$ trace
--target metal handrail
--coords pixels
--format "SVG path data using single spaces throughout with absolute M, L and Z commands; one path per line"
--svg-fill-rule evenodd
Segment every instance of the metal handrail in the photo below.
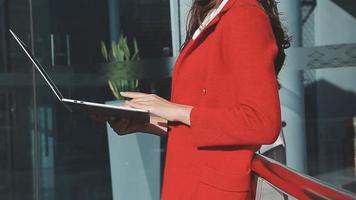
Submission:
M 274 186 L 287 194 L 292 196 L 298 199 L 309 200 L 317 199 L 338 200 L 349 200 L 356 199 L 356 195 L 350 194 L 343 191 L 338 190 L 320 182 L 313 178 L 295 171 L 278 162 L 264 156 L 256 153 L 252 162 L 252 170 L 255 175 L 262 178 Z

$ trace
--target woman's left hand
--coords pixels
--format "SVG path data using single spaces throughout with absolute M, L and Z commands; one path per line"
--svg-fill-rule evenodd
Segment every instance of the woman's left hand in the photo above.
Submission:
M 165 119 L 169 121 L 179 121 L 188 125 L 190 125 L 190 112 L 193 106 L 182 105 L 173 103 L 169 101 L 154 94 L 149 94 L 137 92 L 119 92 L 124 97 L 131 98 L 131 100 L 124 102 L 131 107 L 140 109 L 149 110 L 153 114 Z

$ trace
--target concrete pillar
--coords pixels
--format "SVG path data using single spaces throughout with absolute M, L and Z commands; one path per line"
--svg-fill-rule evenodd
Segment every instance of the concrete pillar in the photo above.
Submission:
M 112 190 L 113 200 L 156 200 L 160 199 L 161 175 L 161 162 L 160 141 L 160 137 L 150 134 L 142 133 L 138 133 L 120 136 L 107 124 L 108 143 L 110 160 Z M 107 104 L 114 105 L 122 105 L 123 101 L 119 100 L 107 102 Z
M 119 0 L 108 0 L 109 16 L 109 20 L 110 36 L 110 40 L 113 41 L 117 41 L 119 40 L 120 32 L 120 23 L 119 4 Z
M 170 0 L 171 21 L 172 33 L 173 56 L 178 56 L 180 47 L 184 42 L 186 37 L 186 27 L 187 19 L 190 8 L 192 4 L 192 0 Z
M 299 63 L 292 63 L 288 62 L 288 65 L 284 66 L 279 75 L 279 80 L 282 86 L 280 93 L 282 114 L 282 118 L 287 124 L 283 131 L 284 131 L 286 143 L 286 156 L 287 166 L 288 166 L 300 172 L 306 172 L 306 150 L 305 127 L 304 97 L 303 75 L 302 71 L 296 69 Z M 289 35 L 292 35 L 293 39 L 292 43 L 292 47 L 300 47 L 302 43 L 301 7 L 301 0 L 296 0 L 292 1 L 281 1 L 278 5 L 279 12 L 282 13 L 281 19 L 288 30 Z M 287 51 L 287 60 L 288 58 L 288 49 Z
M 170 0 L 170 7 L 171 25 L 172 44 L 172 48 L 173 56 L 176 57 L 179 55 L 179 51 L 181 43 L 180 24 L 180 12 L 179 5 L 180 1 L 174 0 Z

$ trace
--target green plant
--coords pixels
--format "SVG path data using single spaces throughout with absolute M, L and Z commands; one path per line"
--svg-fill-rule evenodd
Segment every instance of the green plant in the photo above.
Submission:
M 127 37 L 121 33 L 120 37 L 118 42 L 112 41 L 110 50 L 108 49 L 103 41 L 101 41 L 101 53 L 107 62 L 112 63 L 109 66 L 108 74 L 109 80 L 108 82 L 110 89 L 115 97 L 118 99 L 124 99 L 119 93 L 121 91 L 137 91 L 139 84 L 139 80 L 135 76 L 135 69 L 131 65 L 125 64 L 124 60 L 125 61 L 135 61 L 139 60 L 139 52 L 136 38 L 133 39 L 133 52 L 130 50 Z

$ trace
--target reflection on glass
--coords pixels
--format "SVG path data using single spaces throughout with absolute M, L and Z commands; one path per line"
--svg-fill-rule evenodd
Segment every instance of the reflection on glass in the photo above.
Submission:
M 36 186 L 37 188 L 36 177 L 37 177 L 36 170 L 36 144 L 34 140 L 36 136 L 34 114 L 34 99 L 32 87 L 32 75 L 29 71 L 25 73 L 0 73 L 0 129 L 0 199 L 33 199 Z M 24 67 L 32 67 L 27 63 L 21 63 L 22 58 L 9 67 L 16 68 L 16 64 L 20 64 Z M 18 54 L 15 58 L 21 58 Z
M 155 91 L 169 99 L 169 77 L 170 73 L 166 74 L 167 62 L 171 65 L 172 61 L 154 61 L 158 57 L 166 57 L 171 55 L 171 38 L 169 16 L 169 1 L 161 1 L 157 0 L 145 2 L 141 1 L 96 1 L 42 0 L 32 5 L 34 16 L 34 48 L 35 54 L 59 87 L 65 97 L 103 103 L 115 99 L 108 86 L 108 64 L 102 64 L 106 61 L 101 54 L 100 41 L 104 40 L 108 47 L 112 40 L 117 40 L 121 33 L 125 33 L 130 41 L 135 37 L 137 41 L 140 58 L 139 64 L 132 63 L 127 65 L 139 66 L 139 90 L 146 92 Z M 39 199 L 113 199 L 113 192 L 123 188 L 112 188 L 113 178 L 110 168 L 110 159 L 107 131 L 105 124 L 95 123 L 87 116 L 81 113 L 70 113 L 55 99 L 42 79 L 38 78 L 36 86 L 36 100 L 37 111 L 39 166 Z M 157 165 L 158 175 L 155 181 L 158 185 L 155 192 L 155 200 L 159 195 L 161 163 L 160 139 L 157 144 L 151 151 L 159 153 Z M 138 170 L 139 174 L 149 169 L 142 166 Z M 117 18 L 113 19 L 111 13 L 113 8 Z M 156 72 L 167 75 L 159 75 L 148 77 Z M 112 20 L 116 20 L 115 26 L 110 25 Z M 132 168 L 137 167 L 134 163 L 129 163 Z M 116 35 L 112 34 L 112 30 L 117 30 Z M 112 8 L 111 4 L 118 6 Z M 130 180 L 124 180 L 128 184 Z M 130 46 L 134 45 L 130 42 Z
M 356 78 L 356 67 L 342 67 L 336 68 L 309 70 L 305 71 L 305 95 L 306 115 L 308 154 L 308 170 L 309 174 L 336 187 L 356 193 L 355 162 L 355 152 L 356 114 Z

